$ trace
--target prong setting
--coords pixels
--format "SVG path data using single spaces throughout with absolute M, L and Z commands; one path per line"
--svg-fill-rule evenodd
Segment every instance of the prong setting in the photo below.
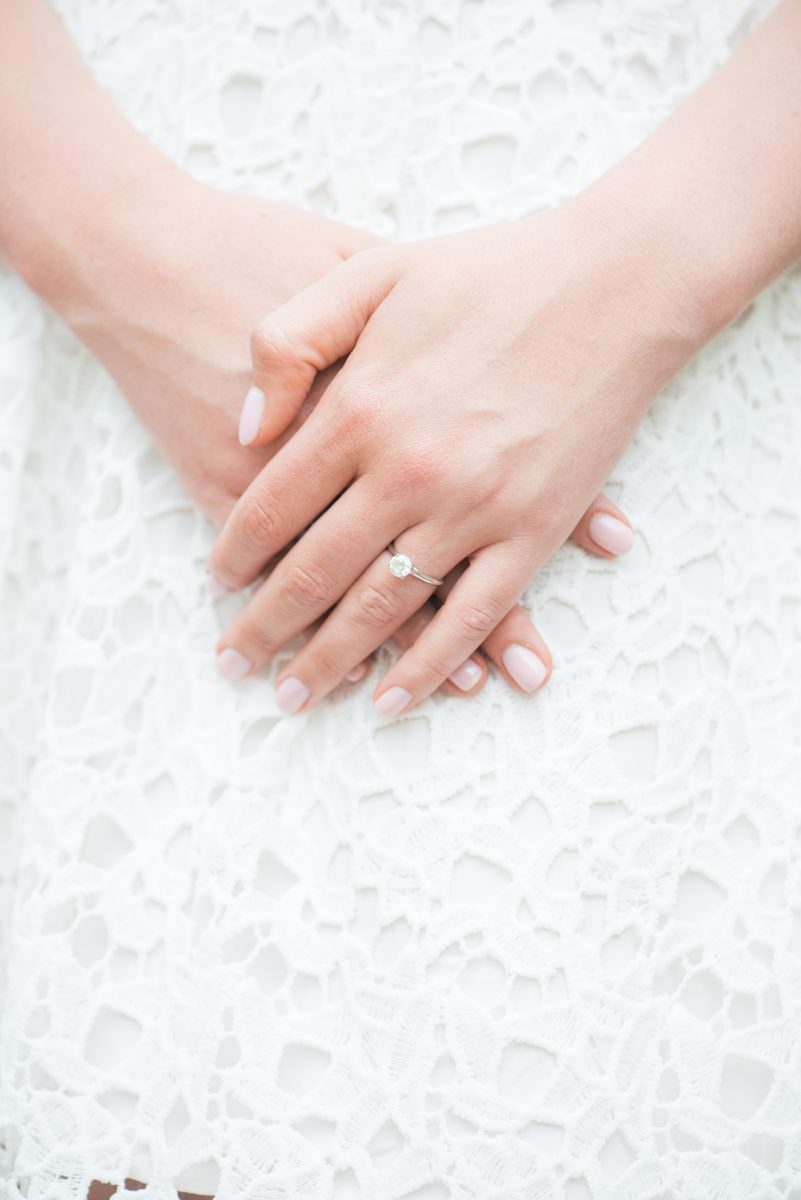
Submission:
M 404 578 L 411 574 L 413 565 L 411 559 L 407 555 L 400 553 L 396 553 L 390 559 L 388 565 L 392 574 L 398 578 Z

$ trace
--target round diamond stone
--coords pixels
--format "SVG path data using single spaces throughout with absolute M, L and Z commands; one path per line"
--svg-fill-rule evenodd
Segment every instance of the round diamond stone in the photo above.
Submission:
M 412 561 L 407 555 L 398 553 L 392 556 L 388 563 L 389 569 L 396 577 L 403 578 L 409 575 L 412 569 Z

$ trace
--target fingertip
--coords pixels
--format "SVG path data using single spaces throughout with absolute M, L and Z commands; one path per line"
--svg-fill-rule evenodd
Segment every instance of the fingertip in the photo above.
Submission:
M 227 646 L 220 650 L 216 657 L 216 663 L 219 675 L 233 683 L 251 671 L 253 667 L 252 660 L 233 647 Z
M 462 696 L 473 695 L 484 686 L 488 673 L 486 661 L 479 654 L 474 654 L 463 663 L 450 675 L 446 681 L 450 694 Z
M 513 642 L 506 647 L 500 657 L 503 668 L 514 683 L 524 692 L 529 694 L 540 689 L 549 678 L 552 670 L 552 664 L 537 650 L 521 643 Z
M 212 599 L 217 600 L 229 594 L 233 589 L 229 588 L 216 574 L 206 567 L 205 572 L 207 590 Z
M 634 529 L 624 520 L 607 512 L 600 511 L 593 514 L 587 525 L 587 534 L 594 544 L 607 553 L 617 557 L 624 554 L 632 548 L 635 538 Z
M 265 445 L 274 441 L 289 428 L 297 413 L 290 399 L 271 391 L 269 402 L 264 391 L 254 384 L 247 393 L 241 409 L 238 434 L 240 444 L 244 446 L 254 446 Z

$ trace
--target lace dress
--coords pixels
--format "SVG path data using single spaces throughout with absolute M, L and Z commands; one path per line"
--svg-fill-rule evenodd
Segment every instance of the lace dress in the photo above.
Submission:
M 636 548 L 618 564 L 565 545 L 531 586 L 526 599 L 555 655 L 554 679 L 539 697 L 523 698 L 496 677 L 470 702 L 439 695 L 392 723 L 373 720 L 369 685 L 344 689 L 304 717 L 280 715 L 267 671 L 234 687 L 216 675 L 213 642 L 240 600 L 215 607 L 204 592 L 203 562 L 216 530 L 198 511 L 102 369 L 9 270 L 0 275 L 0 439 L 2 1018 L 0 1053 L 0 1194 L 4 1200 L 80 1200 L 91 1180 L 147 1182 L 144 1200 L 175 1200 L 177 1189 L 245 1200 L 801 1200 L 801 471 L 801 269 L 779 278 L 660 394 L 608 486 L 638 529 Z M 723 61 L 773 5 L 743 0 L 191 0 L 59 0 L 57 7 L 95 73 L 135 124 L 193 174 L 224 187 L 259 190 L 401 239 L 519 216 L 572 195 L 638 142 Z

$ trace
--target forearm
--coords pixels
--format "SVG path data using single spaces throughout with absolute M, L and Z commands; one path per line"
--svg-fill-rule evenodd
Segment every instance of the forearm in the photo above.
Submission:
M 668 291 L 677 287 L 686 301 L 686 309 L 702 343 L 735 318 L 771 280 L 801 257 L 801 0 L 784 0 L 721 68 L 649 137 L 583 193 L 579 200 L 603 214 L 604 221 L 624 227 L 624 241 Z
M 91 267 L 87 259 L 104 255 L 104 239 L 97 236 L 99 227 L 128 220 L 124 210 L 132 189 L 157 173 L 176 170 L 170 162 L 133 129 L 90 74 L 57 18 L 42 0 L 3 0 L 0 16 L 0 249 L 30 285 L 58 308 L 66 295 L 79 286 L 81 273 Z

